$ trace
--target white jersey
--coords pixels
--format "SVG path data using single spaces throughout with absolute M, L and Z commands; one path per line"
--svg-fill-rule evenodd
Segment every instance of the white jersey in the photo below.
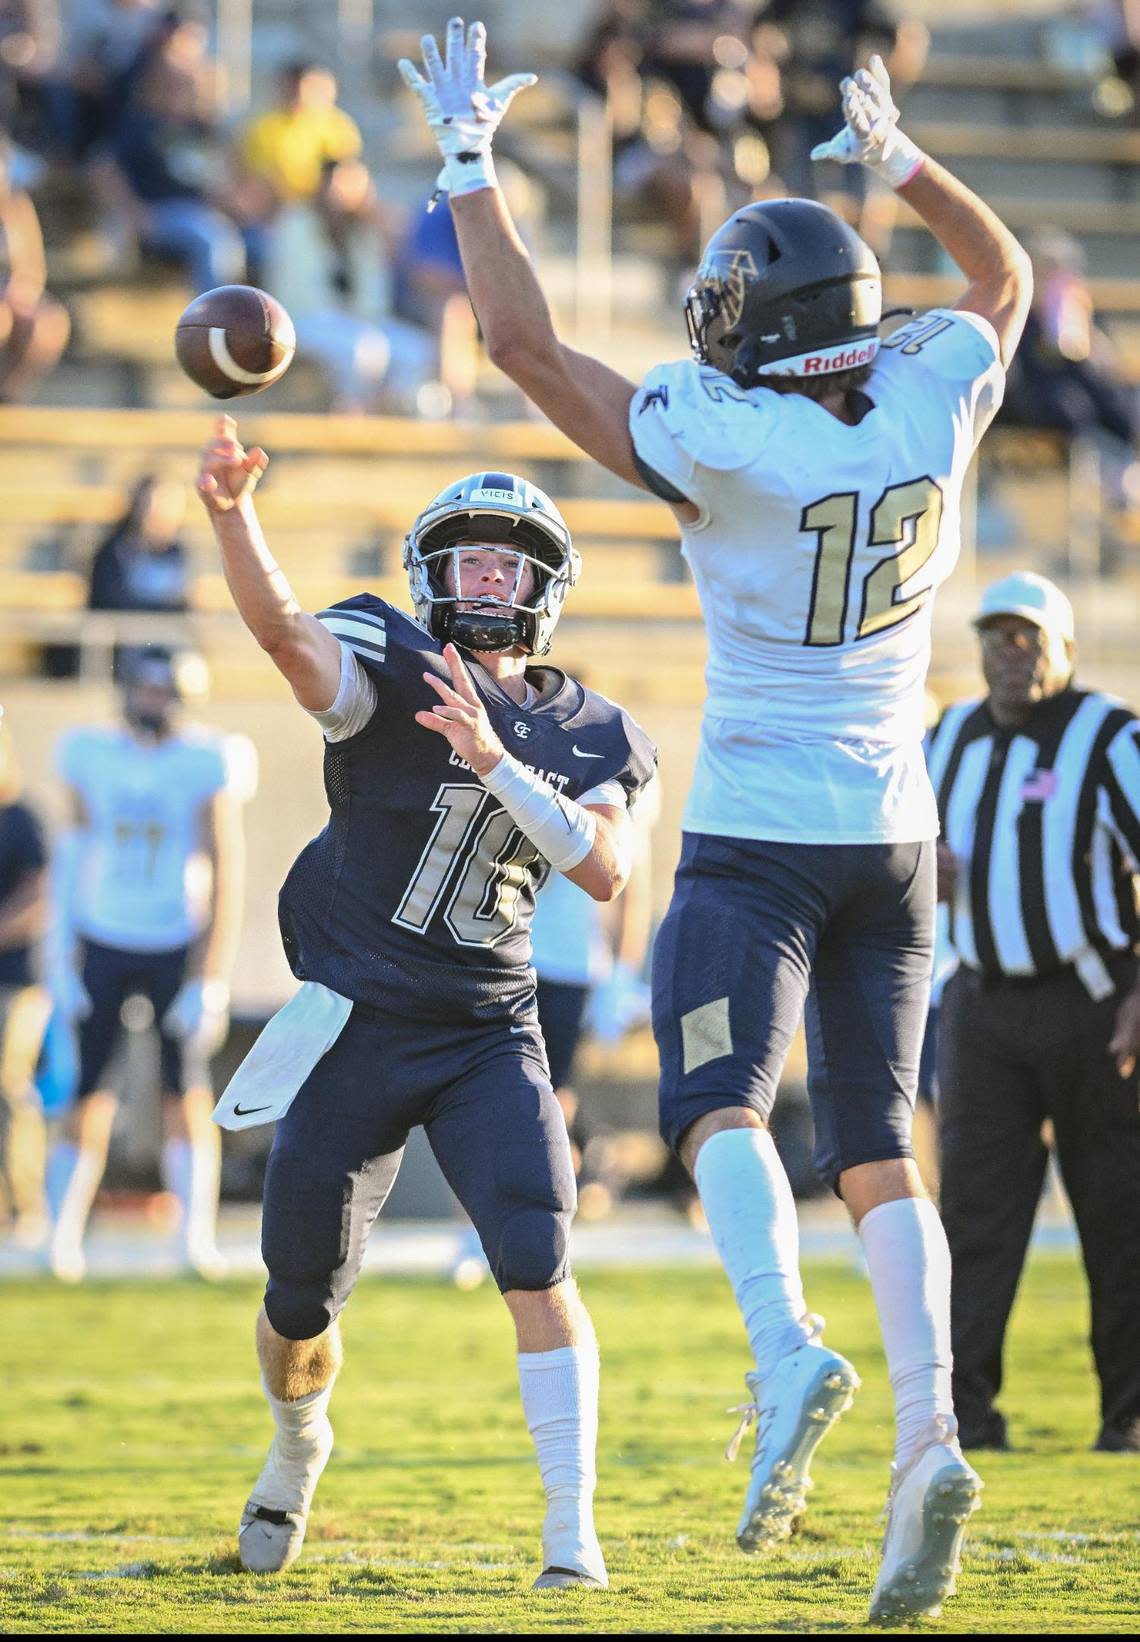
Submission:
M 974 449 L 1001 401 L 1005 379 L 992 326 L 975 315 L 935 309 L 895 332 L 881 347 L 865 392 L 872 405 L 856 426 L 846 424 L 803 395 L 742 389 L 713 368 L 680 361 L 654 369 L 631 401 L 631 434 L 641 470 L 700 507 L 696 523 L 681 525 L 682 549 L 695 578 L 708 633 L 707 695 L 696 769 L 683 824 L 689 831 L 752 839 L 822 843 L 906 842 L 936 837 L 939 819 L 922 752 L 924 683 L 929 661 L 933 595 L 959 557 L 960 488 Z
M 158 743 L 144 742 L 122 728 L 79 728 L 62 737 L 56 756 L 60 777 L 79 793 L 90 827 L 85 831 L 71 924 L 78 935 L 131 951 L 160 951 L 188 944 L 202 932 L 208 919 L 211 889 L 209 862 L 203 850 L 203 809 L 216 794 L 226 789 L 244 803 L 256 788 L 256 753 L 247 738 L 193 727 Z

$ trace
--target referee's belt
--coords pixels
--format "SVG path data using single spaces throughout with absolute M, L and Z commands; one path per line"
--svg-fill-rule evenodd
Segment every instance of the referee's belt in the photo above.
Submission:
M 1054 970 L 1028 975 L 1016 975 L 967 967 L 980 981 L 985 988 L 1005 987 L 1019 989 L 1037 986 L 1074 973 L 1091 998 L 1097 1002 L 1105 1000 L 1117 991 L 1117 984 L 1109 967 L 1109 961 L 1119 961 L 1134 958 L 1129 949 L 1111 949 L 1106 956 L 1091 945 L 1082 949 L 1067 963 Z

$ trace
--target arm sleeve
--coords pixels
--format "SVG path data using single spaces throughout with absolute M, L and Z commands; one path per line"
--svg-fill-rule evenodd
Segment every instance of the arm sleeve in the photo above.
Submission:
M 341 639 L 341 676 L 337 696 L 330 707 L 322 711 L 311 711 L 310 715 L 322 728 L 326 741 L 337 742 L 346 740 L 362 731 L 374 716 L 378 703 L 378 693 L 375 683 L 353 650 Z

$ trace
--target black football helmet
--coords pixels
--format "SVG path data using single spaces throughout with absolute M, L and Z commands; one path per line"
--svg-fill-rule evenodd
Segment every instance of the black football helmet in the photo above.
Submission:
M 693 354 L 697 361 L 714 367 L 746 389 L 773 375 L 815 377 L 868 364 L 877 352 L 882 303 L 880 269 L 875 255 L 854 230 L 827 207 L 801 198 L 754 203 L 734 213 L 710 240 L 684 306 Z

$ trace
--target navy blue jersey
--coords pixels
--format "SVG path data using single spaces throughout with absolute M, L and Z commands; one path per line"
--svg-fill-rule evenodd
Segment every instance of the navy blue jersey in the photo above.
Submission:
M 426 671 L 451 680 L 440 643 L 410 616 L 370 594 L 361 594 L 321 613 L 319 619 L 356 653 L 377 687 L 379 707 L 364 730 L 344 741 L 326 743 L 324 767 L 330 822 L 300 853 L 282 888 L 279 911 L 286 954 L 297 978 L 316 980 L 359 1003 L 441 1017 L 478 1018 L 510 1010 L 533 990 L 529 931 L 535 896 L 550 866 L 442 736 L 415 723 L 414 714 L 439 701 L 423 676 Z M 464 655 L 471 676 L 502 745 L 567 797 L 576 800 L 606 782 L 616 782 L 628 800 L 648 782 L 655 767 L 655 747 L 623 710 L 553 667 L 537 667 L 527 673 L 537 697 L 527 709 L 516 704 L 472 656 Z

